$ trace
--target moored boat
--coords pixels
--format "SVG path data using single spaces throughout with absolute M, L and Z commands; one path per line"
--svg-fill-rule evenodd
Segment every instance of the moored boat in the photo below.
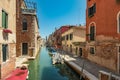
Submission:
M 10 76 L 5 79 L 6 80 L 26 80 L 28 77 L 29 72 L 27 67 L 26 66 L 22 66 L 22 67 L 19 68 L 19 67 L 14 70 L 10 75 Z

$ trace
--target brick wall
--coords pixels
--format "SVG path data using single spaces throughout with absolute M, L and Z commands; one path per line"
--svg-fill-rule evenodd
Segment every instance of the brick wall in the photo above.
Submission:
M 33 55 L 33 47 L 35 47 L 35 25 L 34 27 L 35 22 L 34 24 L 35 16 L 30 14 L 22 14 L 21 10 L 20 6 L 21 8 L 22 0 L 18 0 L 17 7 L 17 15 L 16 13 L 17 17 L 16 16 L 17 20 L 17 23 L 16 21 L 17 25 L 17 29 L 16 27 L 17 33 L 16 31 L 17 39 L 17 45 L 16 43 L 17 54 L 16 55 L 17 57 L 22 55 L 22 48 L 21 50 L 22 46 L 22 43 L 28 43 L 28 54 L 29 56 Z M 25 18 L 27 21 L 27 31 L 23 31 L 22 28 L 22 20 Z
M 32 23 L 33 23 L 33 21 L 35 16 L 32 16 L 32 15 L 22 15 L 21 18 L 20 22 L 19 22 L 20 24 L 18 25 L 18 28 L 17 28 L 17 56 L 23 55 L 21 54 L 21 48 L 23 48 L 21 47 L 22 46 L 22 43 L 28 43 L 28 47 L 35 47 L 35 31 L 34 31 L 34 27 Z M 26 18 L 27 19 L 28 28 L 27 31 L 22 31 L 22 24 L 21 23 L 22 23 L 22 19 Z M 28 49 L 31 50 L 31 48 Z M 29 54 L 31 54 L 30 52 Z M 31 52 L 31 51 L 30 51 Z

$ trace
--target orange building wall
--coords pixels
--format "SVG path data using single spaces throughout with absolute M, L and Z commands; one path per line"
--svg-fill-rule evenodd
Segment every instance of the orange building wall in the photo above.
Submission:
M 96 24 L 96 36 L 99 35 L 109 36 L 118 37 L 120 38 L 120 34 L 117 34 L 117 15 L 120 10 L 120 4 L 117 4 L 116 0 L 89 0 L 91 1 L 87 1 L 87 5 L 86 16 L 86 25 L 87 35 L 89 32 L 89 28 L 88 28 L 90 23 L 93 22 L 97 23 Z M 93 4 L 96 3 L 96 12 L 93 17 L 89 18 L 88 15 L 88 7 L 92 6 L 92 4 Z
M 86 48 L 87 52 L 86 56 L 87 54 L 86 58 L 98 64 L 108 68 L 114 71 L 117 71 L 117 64 L 118 60 L 117 57 L 118 51 L 117 53 L 117 48 L 116 44 L 118 43 L 114 43 L 116 38 L 117 40 L 117 37 L 119 41 L 120 39 L 120 34 L 117 33 L 117 16 L 120 11 L 120 4 L 117 3 L 116 0 L 87 0 L 86 18 L 86 34 L 89 34 L 89 31 L 90 23 L 94 22 L 95 24 L 94 23 L 96 30 L 95 35 L 96 33 L 95 40 L 96 41 L 90 42 L 89 41 L 89 36 L 86 36 L 87 43 Z M 95 2 L 96 4 L 96 12 L 93 16 L 89 18 L 88 15 L 88 8 L 92 6 Z M 94 55 L 90 54 L 89 46 L 90 48 L 90 46 L 95 47 L 95 53 Z M 104 42 L 104 40 L 110 40 L 114 42 L 110 42 L 108 41 Z

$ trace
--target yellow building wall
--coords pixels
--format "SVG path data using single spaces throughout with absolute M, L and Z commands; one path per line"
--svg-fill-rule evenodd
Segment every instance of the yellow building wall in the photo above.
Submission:
M 64 50 L 70 52 L 71 52 L 70 47 L 71 44 L 72 46 L 72 52 L 73 54 L 78 54 L 79 51 L 78 51 L 80 47 L 77 45 L 77 46 L 72 43 L 75 42 L 85 42 L 85 29 L 83 29 L 79 27 L 75 28 L 76 27 L 72 28 L 62 34 L 62 37 L 68 35 L 72 33 L 73 35 L 73 39 L 71 40 L 66 40 L 62 41 L 62 45 Z M 76 46 L 78 48 L 77 53 L 76 52 Z M 67 45 L 68 45 L 68 46 L 67 47 Z
M 16 52 L 16 0 L 0 0 L 0 67 L 1 65 L 0 74 L 0 78 L 2 78 L 6 76 L 11 72 L 13 71 L 15 67 L 16 55 L 15 56 Z M 3 29 L 5 28 L 2 28 L 2 10 L 6 12 L 8 15 L 8 28 L 6 28 L 12 31 L 12 34 L 8 33 L 8 39 L 5 40 L 3 37 Z M 3 57 L 2 53 L 2 44 L 8 44 L 8 53 L 9 57 L 5 63 L 4 61 L 3 63 L 2 58 L 3 60 L 2 55 Z
M 38 39 L 37 41 L 37 37 L 40 36 L 39 30 L 38 26 L 39 27 L 36 16 L 35 17 L 35 56 L 36 56 L 40 48 L 40 44 Z
M 16 0 L 0 0 L 0 43 L 16 43 Z M 8 40 L 5 41 L 3 38 L 3 33 L 2 35 L 3 30 L 2 25 L 2 10 L 3 10 L 8 13 L 8 29 L 12 31 L 12 32 L 13 33 L 8 35 Z

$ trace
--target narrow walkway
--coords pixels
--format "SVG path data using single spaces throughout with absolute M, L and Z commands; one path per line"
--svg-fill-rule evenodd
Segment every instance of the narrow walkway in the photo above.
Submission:
M 97 78 L 99 78 L 99 71 L 104 71 L 108 73 L 110 73 L 111 71 L 112 75 L 118 76 L 116 77 L 119 77 L 120 80 L 120 74 L 114 72 L 106 68 L 95 63 L 81 57 L 77 57 L 72 55 L 72 54 L 64 52 L 59 51 L 61 54 L 62 52 L 64 56 L 65 55 L 66 57 L 66 55 L 70 57 L 68 57 L 70 60 L 70 62 L 72 62 L 79 66 L 81 68 L 82 68 L 84 63 L 84 70 L 85 70 L 96 77 Z M 71 58 L 72 59 L 70 59 L 70 58 Z
M 21 67 L 23 63 L 28 61 L 27 57 L 28 59 L 28 56 L 19 56 L 21 57 L 16 57 L 16 66 L 14 67 Z

